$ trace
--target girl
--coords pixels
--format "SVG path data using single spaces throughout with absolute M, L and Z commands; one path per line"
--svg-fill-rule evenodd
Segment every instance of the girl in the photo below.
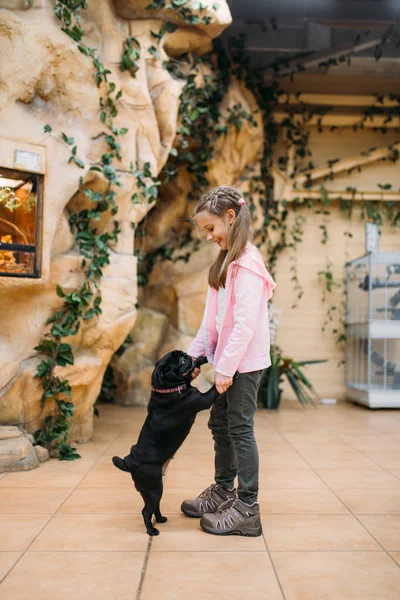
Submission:
M 220 252 L 209 273 L 209 287 L 203 321 L 198 333 L 188 349 L 188 354 L 195 358 L 206 355 L 209 362 L 215 366 L 215 384 L 220 395 L 211 411 L 209 423 L 215 445 L 215 482 L 195 499 L 183 501 L 181 509 L 188 516 L 201 518 L 201 526 L 206 532 L 219 535 L 238 534 L 248 536 L 259 536 L 262 532 L 257 498 L 258 490 L 258 451 L 254 433 L 254 419 L 257 403 L 257 396 L 262 370 L 270 366 L 270 345 L 267 301 L 271 298 L 275 284 L 265 267 L 260 253 L 251 242 L 252 236 L 250 211 L 239 191 L 229 186 L 220 186 L 209 191 L 200 198 L 194 212 L 195 223 L 207 234 L 207 240 L 219 244 Z M 237 474 L 238 478 L 237 494 L 233 484 Z M 193 375 L 198 376 L 199 369 Z

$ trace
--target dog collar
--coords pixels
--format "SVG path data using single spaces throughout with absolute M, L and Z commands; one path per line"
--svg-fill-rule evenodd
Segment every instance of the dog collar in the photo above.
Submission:
M 187 384 L 185 384 L 178 386 L 178 387 L 166 389 L 157 389 L 153 387 L 152 386 L 152 391 L 163 394 L 177 392 L 181 393 L 181 391 L 185 390 L 187 386 L 185 385 Z

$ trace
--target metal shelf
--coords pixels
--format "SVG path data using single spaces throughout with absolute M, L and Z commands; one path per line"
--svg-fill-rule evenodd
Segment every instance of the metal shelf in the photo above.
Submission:
M 350 324 L 346 324 L 346 333 L 347 337 L 366 339 L 369 337 L 372 339 L 400 339 L 400 321 L 375 320 L 373 321 L 364 323 Z
M 366 389 L 367 386 L 355 386 L 347 385 L 347 398 L 365 406 L 371 408 L 400 408 L 400 390 Z

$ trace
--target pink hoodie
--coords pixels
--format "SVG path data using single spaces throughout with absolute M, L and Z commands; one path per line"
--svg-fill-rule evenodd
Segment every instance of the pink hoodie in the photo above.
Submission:
M 226 282 L 226 308 L 219 337 L 216 328 L 216 318 L 218 310 L 218 291 L 209 286 L 203 320 L 199 330 L 188 350 L 188 354 L 196 358 L 206 355 L 209 361 L 216 369 L 233 376 L 235 372 L 250 372 L 270 367 L 270 340 L 268 310 L 268 302 L 276 285 L 266 268 L 260 253 L 254 245 L 248 244 L 240 258 L 229 265 Z

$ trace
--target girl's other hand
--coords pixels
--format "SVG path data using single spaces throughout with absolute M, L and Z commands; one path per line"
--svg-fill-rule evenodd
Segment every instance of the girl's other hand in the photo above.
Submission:
M 192 380 L 196 379 L 200 373 L 201 371 L 199 367 L 198 367 L 194 369 L 192 373 Z M 192 356 L 193 361 L 197 360 L 195 359 L 197 358 Z
M 232 385 L 232 377 L 229 377 L 216 372 L 214 382 L 216 387 L 219 394 L 222 394 L 226 392 L 228 388 Z
M 200 368 L 195 368 L 193 372 L 192 373 L 192 380 L 196 379 L 200 373 Z

